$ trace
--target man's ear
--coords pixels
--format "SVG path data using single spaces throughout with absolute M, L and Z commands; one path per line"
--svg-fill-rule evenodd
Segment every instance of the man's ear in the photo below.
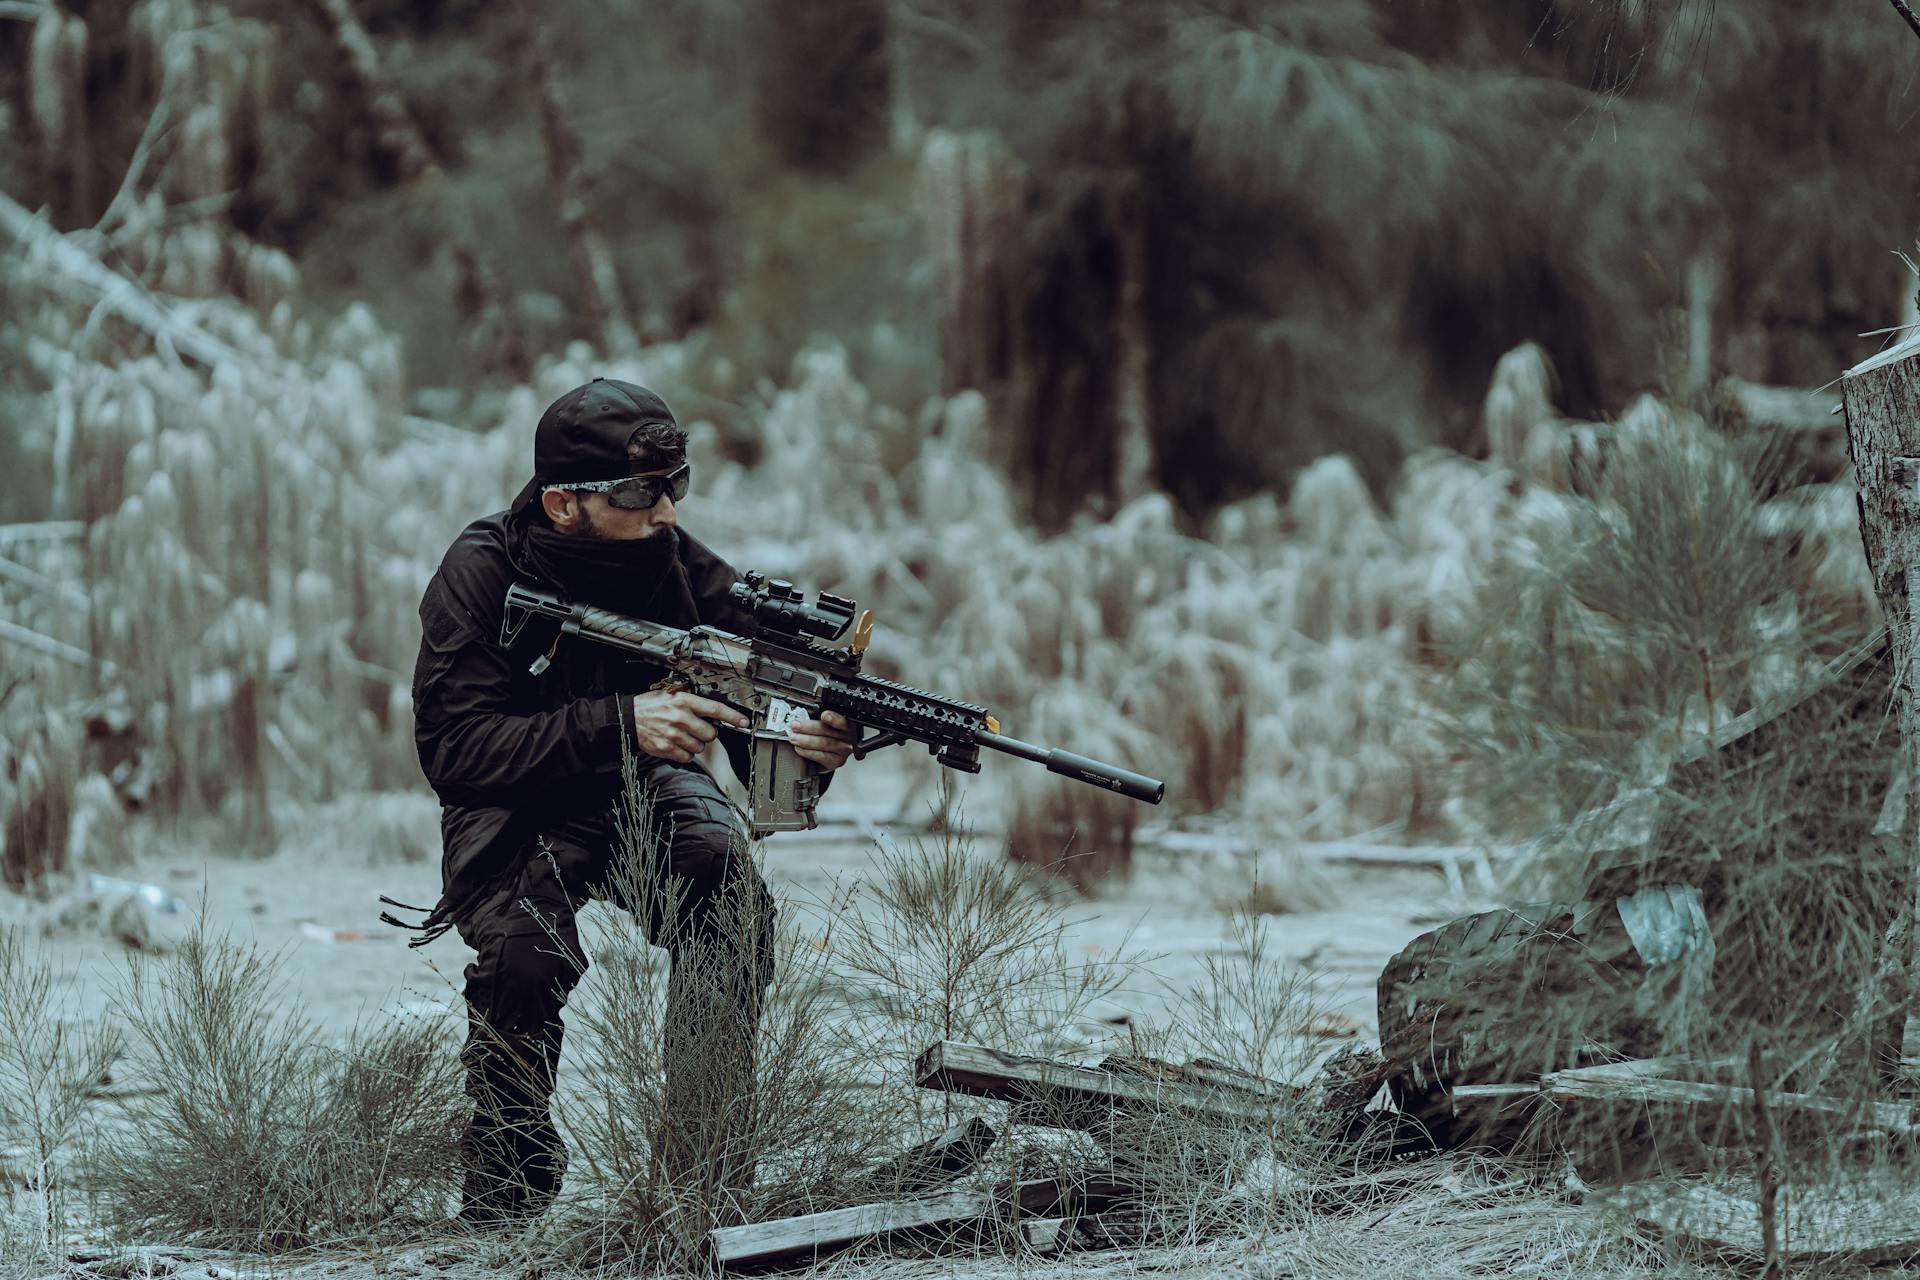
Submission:
M 561 489 L 544 490 L 541 496 L 542 507 L 550 522 L 558 530 L 563 530 L 573 525 L 578 513 L 578 498 L 572 491 Z

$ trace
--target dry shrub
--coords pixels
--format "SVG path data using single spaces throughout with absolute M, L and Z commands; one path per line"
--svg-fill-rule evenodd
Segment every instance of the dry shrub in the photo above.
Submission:
M 1231 855 L 1219 859 L 1200 873 L 1211 887 L 1211 901 L 1220 910 L 1230 914 L 1277 915 L 1335 910 L 1351 898 L 1351 890 L 1322 861 L 1305 855 L 1297 848 L 1281 843 L 1245 859 Z
M 88 1090 L 100 1083 L 121 1052 L 120 1040 L 112 1027 L 85 1029 L 72 1022 L 66 989 L 74 976 L 57 970 L 51 962 L 29 950 L 22 929 L 0 924 L 0 1138 L 23 1163 L 14 1171 L 0 1163 L 0 1189 L 5 1192 L 6 1217 L 0 1218 L 0 1247 L 15 1235 L 13 1246 L 0 1248 L 0 1258 L 43 1258 L 65 1241 L 68 1224 L 76 1139 L 88 1108 Z
M 1526 342 L 1503 355 L 1495 367 L 1481 412 L 1481 428 L 1486 437 L 1487 451 L 1497 465 L 1518 475 L 1528 472 L 1530 438 L 1538 426 L 1551 423 L 1557 416 L 1553 402 L 1553 374 L 1550 358 L 1538 344 Z
M 1821 575 L 1803 571 L 1802 543 L 1775 534 L 1758 495 L 1763 481 L 1735 446 L 1697 419 L 1647 402 L 1619 428 L 1616 448 L 1589 499 L 1532 490 L 1516 514 L 1519 536 L 1488 577 L 1475 622 L 1452 648 L 1452 671 L 1437 689 L 1442 726 L 1463 767 L 1456 786 L 1492 826 L 1521 836 L 1652 777 L 1672 751 L 1800 679 L 1863 633 L 1860 615 L 1835 609 Z
M 1014 861 L 1051 870 L 1084 890 L 1108 875 L 1125 872 L 1131 864 L 1134 830 L 1145 810 L 1139 802 L 1098 787 L 1071 783 L 1029 764 L 1010 779 L 1011 812 L 1006 820 L 1006 850 Z M 1111 705 L 1076 684 L 1068 683 L 1044 690 L 1032 700 L 1020 725 L 1006 727 L 1014 736 L 1051 745 L 1074 744 L 1067 749 L 1147 774 L 1157 768 L 1157 745 L 1148 733 L 1112 709 Z
M 954 1040 L 1034 1053 L 1059 1052 L 1062 1034 L 1120 991 L 1135 974 L 1126 956 L 1077 957 L 1067 942 L 1073 920 L 1063 912 L 1049 883 L 1016 864 L 983 858 L 962 812 L 933 837 L 876 847 L 870 865 L 838 919 L 833 945 L 838 963 L 857 981 L 857 998 L 879 1021 L 867 1025 L 875 1043 L 899 1046 L 908 1058 L 938 1040 Z
M 1110 1147 L 1117 1171 L 1142 1187 L 1143 1226 L 1150 1238 L 1188 1242 L 1227 1235 L 1262 1234 L 1298 1227 L 1311 1215 L 1311 1189 L 1340 1164 L 1344 1144 L 1315 1107 L 1312 1095 L 1256 1082 L 1299 1082 L 1309 1074 L 1318 1050 L 1306 1032 L 1323 1006 L 1308 975 L 1287 965 L 1278 953 L 1272 922 L 1249 912 L 1232 914 L 1227 948 L 1206 955 L 1201 977 L 1176 995 L 1157 1055 L 1245 1074 L 1249 1085 L 1267 1090 L 1263 1103 L 1237 1122 L 1213 1119 L 1173 1106 L 1150 1107 L 1126 1118 Z
M 1770 509 L 1768 463 L 1696 420 L 1646 401 L 1620 425 L 1587 497 L 1528 495 L 1520 539 L 1487 588 L 1479 627 L 1448 694 L 1449 723 L 1480 818 L 1513 834 L 1543 833 L 1539 856 L 1513 867 L 1521 891 L 1552 901 L 1443 941 L 1424 981 L 1445 1014 L 1418 1013 L 1418 1033 L 1453 1082 L 1523 1083 L 1542 1071 L 1621 1058 L 1684 1054 L 1683 1076 L 1729 1085 L 1725 1103 L 1533 1105 L 1523 1099 L 1458 1120 L 1571 1150 L 1589 1176 L 1707 1171 L 1749 1190 L 1775 1236 L 1790 1192 L 1844 1185 L 1854 1197 L 1911 1194 L 1903 1146 L 1868 1105 L 1891 1095 L 1911 988 L 1912 871 L 1903 853 L 1904 801 L 1888 784 L 1896 759 L 1889 660 L 1849 574 L 1836 582 L 1809 526 Z M 1756 1102 L 1753 1089 L 1821 1093 L 1831 1111 Z M 1611 799 L 1618 817 L 1563 820 Z
M 674 903 L 684 888 L 663 873 L 665 849 L 649 833 L 647 800 L 630 770 L 622 823 L 622 858 L 605 891 L 610 900 L 639 908 L 611 913 L 594 952 L 596 976 L 568 1006 L 583 1079 L 579 1097 L 564 1099 L 560 1117 L 575 1155 L 576 1188 L 562 1203 L 553 1245 L 570 1263 L 595 1267 L 684 1261 L 712 1225 L 828 1209 L 910 1191 L 875 1181 L 874 1168 L 962 1115 L 991 1111 L 995 1105 L 913 1088 L 909 1068 L 918 1052 L 938 1039 L 957 1039 L 1034 1052 L 1062 1052 L 1094 1010 L 1136 973 L 1125 960 L 1079 958 L 1068 945 L 1068 921 L 1048 880 L 978 851 L 962 822 L 932 841 L 876 849 L 871 871 L 829 902 L 780 909 L 776 968 L 763 1004 L 756 1054 L 744 1055 L 731 1001 L 712 994 L 753 982 L 747 950 L 736 941 L 756 928 L 754 897 L 737 886 L 714 903 L 714 935 L 734 941 L 712 948 L 673 934 Z M 677 948 L 672 965 L 655 942 Z
M 1265 496 L 1221 512 L 1200 538 L 1161 494 L 1046 538 L 1020 520 L 1007 480 L 986 461 L 992 409 L 974 392 L 932 402 L 916 422 L 875 403 L 842 348 L 823 342 L 800 353 L 785 387 L 764 386 L 733 419 L 731 440 L 689 413 L 696 440 L 708 441 L 685 519 L 734 562 L 847 593 L 876 608 L 881 628 L 869 660 L 875 672 L 988 705 L 1015 733 L 1169 778 L 1168 815 L 1230 811 L 1280 832 L 1338 837 L 1389 824 L 1447 839 L 1444 801 L 1418 785 L 1442 751 L 1411 714 L 1437 646 L 1451 639 L 1511 507 L 1500 472 L 1456 457 L 1415 458 L 1382 512 L 1352 462 L 1330 457 L 1304 470 L 1285 503 Z M 31 454 L 55 457 L 56 422 L 87 448 L 69 451 L 65 502 L 91 522 L 85 572 L 93 607 L 86 643 L 115 668 L 112 689 L 144 712 L 136 732 L 157 779 L 150 801 L 161 817 L 227 813 L 266 851 L 273 808 L 416 783 L 405 678 L 418 642 L 414 608 L 437 554 L 469 519 L 503 502 L 525 476 L 529 427 L 547 399 L 596 374 L 632 378 L 677 394 L 697 391 L 698 344 L 659 346 L 610 362 L 579 343 L 540 366 L 530 384 L 475 405 L 476 431 L 445 431 L 399 416 L 404 384 L 397 346 L 362 307 L 324 323 L 281 301 L 267 318 L 217 299 L 196 307 L 193 322 L 246 355 L 207 374 L 146 353 L 126 330 L 101 327 L 75 357 L 48 355 L 87 320 L 28 260 L 14 283 L 47 311 L 34 321 L 49 391 Z M 1083 884 L 1101 867 L 1123 868 L 1134 827 L 1155 812 L 989 754 L 983 767 L 1009 780 L 990 819 L 1023 857 L 1064 865 Z M 49 675 L 52 702 L 95 694 L 78 670 Z
M 92 1168 L 105 1221 L 124 1233 L 269 1253 L 329 1244 L 397 1237 L 420 1224 L 443 1221 L 458 1172 L 457 1139 L 465 1111 L 461 1073 L 447 1025 L 416 1019 L 363 1023 L 339 1045 L 326 1045 L 296 1009 L 277 977 L 276 964 L 250 944 L 211 934 L 203 918 L 168 961 L 134 965 L 118 1004 L 132 1036 L 131 1078 L 142 1091 L 123 1125 L 103 1135 Z
M 280 842 L 277 856 L 298 866 L 354 865 L 375 866 L 436 862 L 439 855 L 439 808 L 432 795 L 413 792 L 376 792 L 349 795 L 311 808 L 296 822 L 288 822 L 289 835 Z
M 881 1153 L 888 1137 L 865 1078 L 864 1059 L 828 1028 L 833 993 L 824 952 L 799 935 L 791 918 L 776 925 L 772 904 L 748 877 L 735 876 L 706 899 L 704 926 L 681 914 L 688 885 L 669 871 L 671 833 L 659 832 L 630 754 L 618 812 L 619 855 L 601 894 L 626 908 L 609 912 L 594 956 L 599 974 L 568 1005 L 583 1076 L 580 1097 L 563 1099 L 558 1117 L 577 1156 L 579 1192 L 563 1203 L 554 1246 L 573 1264 L 595 1267 L 685 1263 L 714 1225 L 799 1212 L 834 1203 L 837 1191 Z M 766 930 L 775 938 L 774 970 L 763 998 L 754 996 L 762 977 L 753 941 Z M 751 850 L 736 845 L 735 866 L 751 867 Z M 758 1033 L 742 1018 L 758 1004 Z

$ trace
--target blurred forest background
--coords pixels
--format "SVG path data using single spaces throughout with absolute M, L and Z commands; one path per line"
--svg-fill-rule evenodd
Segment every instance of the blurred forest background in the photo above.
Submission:
M 0 603 L 8 879 L 108 854 L 127 809 L 222 819 L 240 847 L 270 849 L 288 807 L 418 784 L 406 715 L 418 593 L 452 534 L 518 486 L 540 406 L 598 371 L 657 387 L 695 429 L 696 489 L 686 520 L 739 565 L 784 572 L 881 607 L 876 670 L 1005 709 L 1011 731 L 1166 773 L 1175 815 L 1227 814 L 1299 836 L 1474 839 L 1534 829 L 1859 639 L 1875 620 L 1829 398 L 1805 395 L 1879 344 L 1857 335 L 1913 319 L 1918 61 L 1883 5 L 1562 0 L 1031 0 L 530 0 L 0 1 L 0 181 L 9 246 L 0 275 Z M 1137 817 L 1121 803 L 1019 778 L 1002 814 L 1015 853 L 1044 862 L 1074 844 L 1123 859 Z M 1565 570 L 1599 543 L 1653 549 L 1627 591 Z

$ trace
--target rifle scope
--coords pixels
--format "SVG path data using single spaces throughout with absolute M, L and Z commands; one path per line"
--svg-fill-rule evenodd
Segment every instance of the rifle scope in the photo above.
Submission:
M 749 611 L 757 630 L 793 636 L 811 636 L 830 641 L 839 639 L 852 623 L 856 607 L 855 601 L 823 591 L 818 593 L 816 602 L 808 605 L 802 592 L 789 581 L 782 579 L 769 579 L 757 572 L 749 572 L 729 589 L 731 597 Z

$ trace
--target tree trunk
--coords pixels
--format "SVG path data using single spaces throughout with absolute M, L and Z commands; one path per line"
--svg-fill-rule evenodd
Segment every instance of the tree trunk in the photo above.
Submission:
M 611 247 L 592 207 L 590 185 L 585 169 L 583 144 L 569 114 L 554 75 L 551 48 L 533 0 L 519 0 L 518 8 L 525 31 L 532 76 L 537 93 L 549 173 L 583 295 L 585 308 L 607 356 L 625 356 L 638 350 L 640 344 L 628 316 Z
M 47 3 L 34 27 L 28 51 L 28 108 L 36 132 L 53 221 L 62 228 L 83 225 L 98 213 L 93 202 L 91 137 L 86 90 L 88 28 L 80 17 L 64 14 L 58 6 Z
M 1686 277 L 1687 323 L 1687 342 L 1683 392 L 1696 404 L 1707 394 L 1712 382 L 1714 359 L 1714 321 L 1722 289 L 1723 267 L 1720 255 L 1712 250 L 1703 250 L 1688 262 Z
M 1004 442 L 1011 423 L 1023 420 L 1025 382 L 1022 269 L 1027 179 L 1022 164 L 991 134 L 935 131 L 926 139 L 918 182 L 938 274 L 943 390 L 948 394 L 971 388 L 986 394 L 993 413 L 989 431 L 996 442 Z
M 1913 662 L 1916 640 L 1920 636 L 1914 587 L 1920 575 L 1920 335 L 1848 370 L 1840 380 L 1850 456 L 1856 476 L 1859 525 L 1867 562 L 1889 631 L 1893 680 L 1893 711 L 1900 729 L 1889 806 L 1876 830 L 1883 831 L 1896 864 L 1910 869 L 1895 936 L 1904 938 L 1901 955 L 1889 955 L 1881 967 L 1898 986 L 1888 1017 L 1880 1052 L 1898 1060 L 1910 986 L 1915 896 L 1914 870 L 1920 870 L 1914 805 L 1908 802 L 1920 762 L 1920 704 L 1916 704 Z M 1891 1060 L 1882 1069 L 1897 1067 Z
M 1116 365 L 1114 398 L 1117 432 L 1111 490 L 1116 508 L 1155 489 L 1155 461 L 1152 440 L 1151 342 L 1145 302 L 1147 279 L 1147 231 L 1139 184 L 1127 184 L 1116 193 L 1113 212 L 1118 274 L 1115 319 Z
M 398 88 L 384 76 L 373 41 L 354 13 L 349 0 L 309 0 L 333 38 L 341 68 L 368 119 L 375 146 L 400 184 L 421 183 L 448 231 L 456 272 L 455 303 L 470 321 L 475 353 L 487 366 L 523 380 L 533 367 L 523 331 L 490 256 L 483 249 L 462 206 L 446 192 L 446 177 Z

